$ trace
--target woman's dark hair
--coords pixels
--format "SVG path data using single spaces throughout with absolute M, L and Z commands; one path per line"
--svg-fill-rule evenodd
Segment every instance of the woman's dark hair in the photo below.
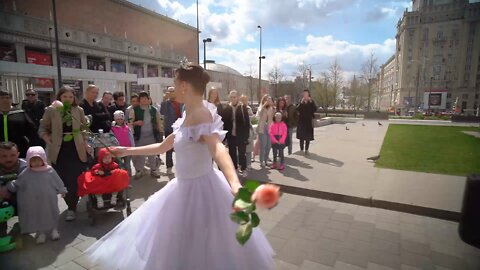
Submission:
M 77 99 L 75 91 L 72 87 L 64 85 L 65 86 L 62 86 L 57 94 L 56 99 L 60 101 L 61 101 L 61 97 L 64 93 L 69 92 L 71 92 L 72 93 L 74 98 L 72 104 L 70 104 L 74 107 L 76 107 L 78 106 Z
M 277 111 L 281 110 L 280 109 L 280 102 L 284 101 L 283 102 L 283 106 L 282 109 L 285 109 L 286 107 L 286 102 L 285 98 L 281 97 L 277 99 L 276 108 Z
M 123 94 L 125 93 L 121 91 L 117 91 L 113 93 L 113 98 L 116 102 L 118 99 L 118 98 L 126 96 Z
M 304 89 L 303 92 L 307 92 L 309 97 L 311 97 L 311 94 L 309 90 L 308 89 Z
M 146 99 L 150 99 L 149 93 L 145 91 L 141 91 L 138 95 L 139 99 L 143 97 L 148 98 Z
M 190 63 L 183 67 L 176 69 L 175 72 L 177 79 L 191 84 L 194 90 L 198 93 L 203 95 L 205 93 L 207 84 L 210 80 L 210 76 L 208 74 L 201 66 L 194 64 Z

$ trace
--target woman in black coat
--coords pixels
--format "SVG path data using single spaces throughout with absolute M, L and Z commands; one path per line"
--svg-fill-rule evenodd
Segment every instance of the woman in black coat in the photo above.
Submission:
M 305 148 L 305 153 L 309 153 L 308 152 L 310 141 L 314 140 L 313 122 L 314 118 L 314 114 L 317 110 L 316 106 L 314 102 L 311 98 L 309 90 L 305 89 L 303 93 L 303 97 L 300 103 L 296 108 L 299 114 L 298 119 L 298 123 L 297 127 L 296 136 L 300 141 L 300 148 L 302 152 Z

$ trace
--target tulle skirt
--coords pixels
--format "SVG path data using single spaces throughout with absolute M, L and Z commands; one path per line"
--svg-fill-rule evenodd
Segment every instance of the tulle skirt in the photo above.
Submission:
M 208 174 L 192 179 L 173 179 L 162 189 L 154 194 L 139 208 L 107 234 L 90 247 L 86 252 L 89 259 L 104 267 L 111 269 L 199 270 L 245 270 L 249 269 L 262 270 L 274 269 L 274 252 L 263 233 L 258 228 L 254 229 L 250 239 L 243 247 L 235 240 L 235 232 L 238 225 L 232 222 L 229 217 L 233 196 L 223 174 L 216 169 L 212 169 Z

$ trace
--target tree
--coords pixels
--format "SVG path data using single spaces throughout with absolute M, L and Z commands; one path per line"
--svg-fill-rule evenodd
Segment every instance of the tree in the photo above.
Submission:
M 277 93 L 279 83 L 284 80 L 285 76 L 281 69 L 275 63 L 275 65 L 272 69 L 268 74 L 269 79 L 271 84 L 274 84 L 274 96 L 277 97 L 278 91 Z
M 330 87 L 332 95 L 332 100 L 331 104 L 332 104 L 334 111 L 336 108 L 338 98 L 338 94 L 343 84 L 343 73 L 336 57 L 333 62 L 331 64 L 328 70 L 328 75 L 329 79 L 331 82 L 331 87 Z
M 371 52 L 369 58 L 363 63 L 362 68 L 362 77 L 367 84 L 368 86 L 368 93 L 367 98 L 368 102 L 367 105 L 367 109 L 369 112 L 371 105 L 371 93 L 372 83 L 378 72 L 377 58 L 375 56 L 373 52 Z
M 302 90 L 304 89 L 308 89 L 309 87 L 309 77 L 310 71 L 307 66 L 302 63 L 297 67 L 297 71 L 292 74 L 296 77 L 295 80 L 296 84 L 300 84 L 298 85 L 301 86 Z

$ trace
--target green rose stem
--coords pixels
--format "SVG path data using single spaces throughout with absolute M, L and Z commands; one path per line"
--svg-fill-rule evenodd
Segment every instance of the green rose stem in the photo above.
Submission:
M 247 242 L 251 236 L 254 227 L 257 227 L 260 223 L 260 219 L 255 212 L 256 208 L 255 202 L 251 200 L 252 195 L 255 190 L 260 184 L 259 182 L 251 180 L 247 180 L 242 188 L 240 188 L 233 201 L 232 207 L 235 211 L 229 215 L 232 221 L 240 225 L 236 232 L 236 238 L 239 243 L 243 246 Z

